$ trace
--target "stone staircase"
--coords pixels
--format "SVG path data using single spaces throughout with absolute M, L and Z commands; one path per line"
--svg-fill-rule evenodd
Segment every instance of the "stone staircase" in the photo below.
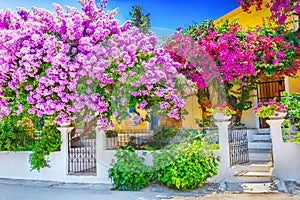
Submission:
M 233 167 L 234 175 L 230 181 L 226 183 L 227 190 L 230 191 L 240 192 L 259 193 L 264 193 L 277 192 L 276 187 L 272 179 L 272 147 L 269 130 L 268 129 L 263 131 L 258 132 L 258 131 L 254 129 L 252 130 L 248 130 L 248 137 L 249 159 L 249 163 L 238 165 Z

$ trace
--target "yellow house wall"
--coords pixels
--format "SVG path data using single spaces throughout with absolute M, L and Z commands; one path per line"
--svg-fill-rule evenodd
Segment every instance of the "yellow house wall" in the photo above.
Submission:
M 300 78 L 288 78 L 288 92 L 291 93 L 300 92 Z M 297 76 L 300 77 L 300 72 L 298 72 Z
M 256 128 L 256 119 L 254 113 L 253 107 L 248 110 L 243 112 L 242 119 L 241 118 L 241 123 L 245 124 L 248 128 Z M 252 101 L 252 105 L 254 105 L 254 98 L 252 98 L 251 101 Z
M 196 118 L 201 119 L 202 119 L 202 116 L 201 109 L 199 109 L 199 105 L 197 101 L 197 97 L 195 96 L 191 96 L 186 100 L 186 104 L 184 108 L 187 112 L 189 114 L 184 115 L 184 119 L 182 121 L 182 127 L 189 128 L 199 128 L 195 121 Z
M 271 14 L 268 8 L 262 7 L 262 10 L 256 11 L 255 12 L 255 8 L 252 8 L 252 13 L 249 14 L 243 11 L 241 7 L 239 7 L 235 9 L 221 17 L 215 20 L 214 21 L 215 24 L 218 25 L 222 24 L 225 20 L 229 19 L 229 21 L 231 21 L 235 19 L 238 19 L 239 24 L 243 27 L 245 28 L 250 27 L 254 27 L 257 25 L 263 25 L 264 23 L 268 23 L 268 19 Z

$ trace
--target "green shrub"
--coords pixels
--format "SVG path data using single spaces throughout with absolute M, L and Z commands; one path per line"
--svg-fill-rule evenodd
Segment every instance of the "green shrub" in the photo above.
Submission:
M 28 126 L 28 121 L 30 121 L 29 118 L 19 116 L 15 115 L 8 116 L 10 117 L 5 116 L 1 118 L 0 127 L 0 151 L 17 151 L 32 150 L 33 147 L 35 143 L 34 136 L 34 129 Z
M 193 140 L 191 143 L 187 142 L 183 142 L 177 145 L 172 146 L 168 149 L 164 149 L 157 153 L 154 153 L 153 163 L 156 170 L 157 181 L 169 187 L 184 191 L 189 189 L 193 189 L 201 187 L 207 179 L 216 175 L 218 170 L 218 162 L 219 158 L 216 158 L 211 150 L 207 150 L 205 147 L 207 144 L 202 140 Z
M 286 106 L 288 107 L 287 117 L 293 125 L 294 125 L 298 128 L 300 128 L 300 111 L 299 113 L 300 105 L 300 93 L 293 93 L 289 94 L 288 92 L 284 92 L 281 99 L 281 103 Z
M 139 157 L 135 151 L 135 149 L 131 147 L 128 147 L 124 149 L 117 148 L 115 156 L 116 160 L 112 160 L 111 167 L 108 172 L 110 177 L 113 181 L 113 185 L 114 185 L 113 189 L 125 191 L 135 191 L 145 187 L 153 180 L 153 175 L 151 167 L 147 166 L 143 164 L 144 160 L 144 157 Z
M 107 130 L 105 133 L 107 138 L 111 138 L 116 137 L 118 136 L 118 132 L 115 130 Z
M 39 169 L 46 167 L 50 167 L 49 162 L 49 160 L 47 160 L 46 156 L 50 155 L 50 153 L 56 151 L 60 149 L 61 141 L 61 137 L 60 132 L 61 131 L 57 130 L 57 125 L 50 120 L 47 120 L 45 125 L 42 130 L 39 140 L 37 140 L 32 150 L 32 152 L 29 159 L 30 161 L 31 166 L 31 170 L 35 169 L 39 171 L 41 170 Z

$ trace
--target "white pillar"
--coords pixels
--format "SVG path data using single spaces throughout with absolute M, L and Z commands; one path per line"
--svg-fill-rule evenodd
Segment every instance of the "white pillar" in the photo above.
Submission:
M 280 156 L 279 158 L 281 149 L 283 146 L 283 142 L 281 124 L 283 123 L 284 119 L 273 119 L 271 120 L 270 120 L 265 121 L 269 124 L 270 128 L 270 135 L 272 140 L 272 144 L 273 162 L 273 173 L 276 174 L 279 169 L 278 169 L 281 157 L 280 159 Z
M 96 129 L 96 165 L 97 175 L 98 177 L 102 177 L 105 174 L 107 174 L 107 169 L 102 166 L 104 166 L 102 162 L 101 161 L 101 156 L 104 156 L 104 152 L 106 149 L 106 140 L 105 131 L 101 129 L 101 128 L 97 126 Z
M 233 171 L 230 165 L 229 143 L 228 136 L 228 127 L 231 122 L 229 121 L 218 121 L 214 123 L 218 126 L 219 134 L 219 149 L 220 159 L 218 175 L 218 180 L 223 181 L 228 181 L 233 174 Z
M 61 145 L 61 149 L 60 151 L 63 156 L 62 159 L 63 160 L 62 163 L 64 167 L 61 169 L 64 170 L 63 174 L 66 175 L 68 174 L 68 141 L 69 135 L 73 129 L 75 127 L 58 127 L 57 129 L 60 131 L 62 144 Z
M 102 153 L 100 152 L 106 150 L 106 140 L 105 131 L 101 129 L 101 128 L 97 126 L 96 129 L 96 149 L 97 153 Z

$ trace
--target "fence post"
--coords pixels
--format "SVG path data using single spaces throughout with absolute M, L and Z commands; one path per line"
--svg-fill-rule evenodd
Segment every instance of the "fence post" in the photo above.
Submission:
M 233 174 L 233 171 L 230 165 L 229 143 L 228 136 L 228 127 L 231 122 L 229 121 L 217 121 L 214 123 L 218 126 L 219 134 L 219 149 L 220 159 L 218 175 L 218 180 L 223 181 L 228 181 Z
M 68 145 L 69 135 L 71 131 L 72 131 L 74 127 L 58 127 L 57 129 L 60 131 L 62 144 L 61 145 L 61 151 L 60 151 L 63 157 L 62 158 L 63 161 L 62 162 L 64 166 L 62 169 L 63 170 L 64 170 L 63 174 L 67 175 L 68 173 Z
M 108 181 L 107 173 L 107 169 L 108 169 L 103 163 L 102 159 L 102 155 L 104 157 L 105 156 L 104 152 L 106 149 L 106 140 L 105 131 L 98 126 L 96 126 L 96 166 L 97 178 L 98 176 L 100 181 L 100 179 L 105 182 Z
M 280 155 L 281 148 L 283 147 L 283 142 L 281 124 L 283 123 L 284 119 L 273 119 L 271 120 L 267 120 L 266 123 L 268 123 L 270 127 L 270 134 L 272 142 L 273 163 L 273 174 L 277 174 L 279 170 L 278 168 L 280 164 L 280 159 L 283 159 L 279 157 Z

